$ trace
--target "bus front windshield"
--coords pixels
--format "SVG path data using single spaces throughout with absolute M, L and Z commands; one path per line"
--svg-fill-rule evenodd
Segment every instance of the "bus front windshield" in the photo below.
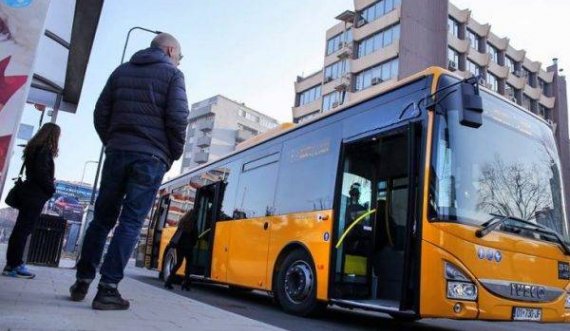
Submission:
M 481 90 L 483 101 L 483 124 L 478 129 L 460 125 L 458 110 L 446 109 L 444 113 L 436 115 L 436 124 L 434 132 L 433 167 L 430 188 L 430 208 L 436 219 L 446 221 L 455 221 L 479 226 L 488 221 L 496 214 L 518 218 L 545 226 L 557 232 L 565 241 L 570 242 L 568 226 L 565 222 L 560 167 L 560 163 L 552 132 L 546 124 L 512 105 Z M 512 230 L 512 232 L 537 239 L 545 239 L 534 232 Z

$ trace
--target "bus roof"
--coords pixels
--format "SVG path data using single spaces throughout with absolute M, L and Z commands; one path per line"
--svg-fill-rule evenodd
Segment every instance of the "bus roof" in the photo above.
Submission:
M 232 156 L 250 149 L 261 144 L 284 135 L 289 132 L 293 131 L 322 120 L 330 116 L 362 103 L 403 86 L 424 77 L 433 76 L 436 82 L 441 75 L 449 75 L 461 80 L 465 78 L 444 68 L 433 66 L 398 81 L 393 84 L 379 88 L 375 93 L 363 98 L 353 100 L 339 106 L 339 108 L 332 111 L 320 114 L 316 117 L 301 124 L 285 123 L 273 129 L 244 141 L 237 146 L 236 150 L 218 159 L 206 163 L 161 184 L 161 187 L 177 180 L 185 175 L 207 167 L 214 163 L 222 162 Z M 550 126 L 550 124 L 540 117 L 501 95 L 484 87 L 481 87 L 487 92 L 531 115 Z M 432 87 L 432 92 L 435 92 L 436 87 L 434 83 Z

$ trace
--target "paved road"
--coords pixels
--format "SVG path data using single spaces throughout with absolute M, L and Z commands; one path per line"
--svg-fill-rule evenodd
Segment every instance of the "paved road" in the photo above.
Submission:
M 412 323 L 399 322 L 391 319 L 388 315 L 335 308 L 329 309 L 321 316 L 314 318 L 303 318 L 289 315 L 280 310 L 278 306 L 272 302 L 272 298 L 261 292 L 243 293 L 235 294 L 230 292 L 226 287 L 210 284 L 196 284 L 190 292 L 182 292 L 177 285 L 173 295 L 182 295 L 218 308 L 238 314 L 281 328 L 294 331 L 319 330 L 434 330 L 442 331 L 455 330 L 469 331 L 504 330 L 528 331 L 526 330 L 570 331 L 570 325 L 557 324 L 543 325 L 534 323 L 490 322 L 481 322 L 442 320 L 423 320 Z M 147 273 L 138 272 L 134 269 L 130 269 L 130 277 L 154 286 L 163 288 L 162 282 L 157 279 L 156 274 L 153 278 Z

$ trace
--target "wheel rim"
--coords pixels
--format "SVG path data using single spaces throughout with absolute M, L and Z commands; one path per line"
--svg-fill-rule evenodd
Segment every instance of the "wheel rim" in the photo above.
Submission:
M 313 287 L 314 279 L 312 269 L 305 261 L 297 261 L 289 266 L 285 275 L 285 294 L 290 301 L 298 304 L 304 302 L 309 296 Z

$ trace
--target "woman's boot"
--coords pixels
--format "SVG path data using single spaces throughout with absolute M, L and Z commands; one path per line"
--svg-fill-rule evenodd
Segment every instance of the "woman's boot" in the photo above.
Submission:
M 190 278 L 185 278 L 181 285 L 181 289 L 183 290 L 190 291 L 190 288 L 191 282 Z
M 164 284 L 164 287 L 171 290 L 173 289 L 172 282 L 173 284 L 173 275 L 170 275 L 166 280 Z

